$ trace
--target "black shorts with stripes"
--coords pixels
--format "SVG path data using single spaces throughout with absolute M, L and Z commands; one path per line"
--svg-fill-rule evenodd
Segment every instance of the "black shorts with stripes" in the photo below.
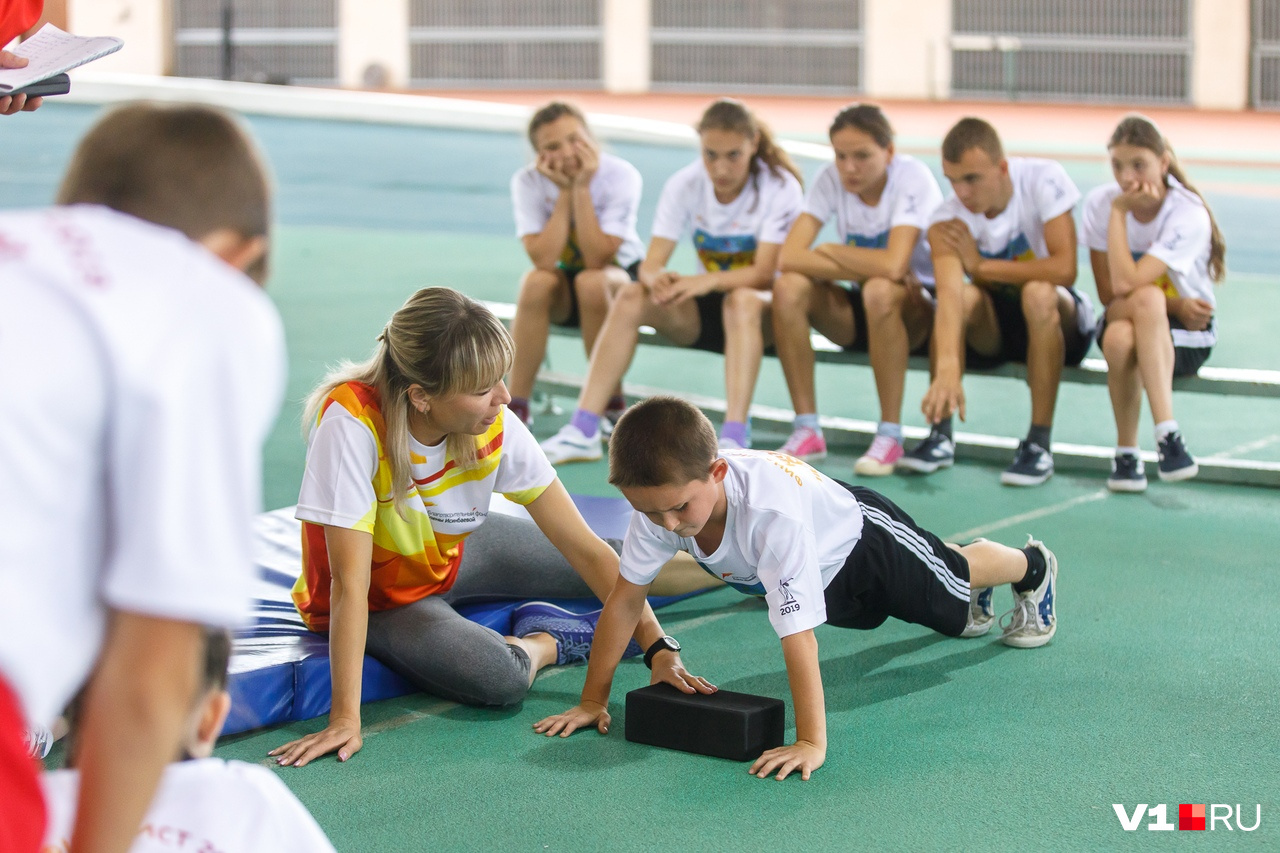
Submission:
M 958 636 L 965 628 L 969 607 L 969 566 L 966 558 L 935 535 L 919 527 L 906 512 L 874 490 L 842 483 L 854 496 L 863 509 L 863 533 L 838 574 L 825 589 L 827 625 L 868 630 L 880 626 L 889 616 L 928 627 L 949 636 Z

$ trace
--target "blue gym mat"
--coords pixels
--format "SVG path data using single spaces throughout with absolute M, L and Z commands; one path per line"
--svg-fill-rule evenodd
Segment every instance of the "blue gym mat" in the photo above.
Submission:
M 332 697 L 327 636 L 306 629 L 289 595 L 301 569 L 300 523 L 293 518 L 294 506 L 260 514 L 255 523 L 256 554 L 259 576 L 251 624 L 235 634 L 228 687 L 234 701 L 222 732 L 223 736 L 287 722 L 309 719 L 329 712 Z M 573 500 L 591 528 L 604 538 L 623 539 L 631 510 L 623 498 L 574 495 Z M 365 656 L 361 699 L 367 703 L 404 695 L 417 690 L 409 682 L 373 658 Z M 505 600 L 458 606 L 461 615 L 504 634 L 511 632 L 511 612 L 522 600 Z M 490 511 L 528 517 L 523 508 L 496 495 Z M 595 598 L 555 601 L 579 613 L 601 607 Z M 654 609 L 694 595 L 700 591 L 681 596 L 649 597 Z

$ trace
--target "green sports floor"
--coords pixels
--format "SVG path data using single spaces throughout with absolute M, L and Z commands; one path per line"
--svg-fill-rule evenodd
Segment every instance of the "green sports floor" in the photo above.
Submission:
M 830 738 L 827 762 L 810 783 L 756 781 L 739 764 L 630 744 L 622 736 L 621 694 L 648 681 L 642 663 L 624 662 L 616 682 L 613 733 L 551 741 L 532 734 L 532 723 L 575 702 L 585 669 L 548 669 L 519 709 L 485 712 L 419 695 L 365 706 L 365 749 L 350 762 L 279 771 L 343 851 L 454 850 L 1083 850 L 1280 849 L 1280 595 L 1278 494 L 1272 489 L 1154 482 L 1143 496 L 1110 496 L 1100 478 L 1061 473 L 1039 490 L 1002 489 L 997 468 L 963 463 L 931 478 L 888 478 L 872 484 L 948 539 L 982 535 L 1019 545 L 1031 532 L 1054 548 L 1062 565 L 1058 637 L 1043 650 L 1012 650 L 991 639 L 952 640 L 897 622 L 868 633 L 819 628 Z M 418 286 L 450 285 L 479 298 L 512 301 L 526 259 L 513 235 L 507 179 L 527 158 L 522 138 L 508 134 L 250 117 L 276 173 L 280 198 L 271 292 L 286 323 L 291 358 L 289 400 L 265 453 L 266 507 L 293 504 L 301 472 L 300 400 L 333 360 L 366 357 L 387 316 Z M 1204 183 L 1227 240 L 1230 275 L 1220 293 L 1220 342 L 1211 365 L 1280 368 L 1271 319 L 1280 315 L 1280 169 L 1233 166 L 1226 147 L 1214 165 L 1187 164 L 1192 179 Z M 780 647 L 758 602 L 724 589 L 662 610 L 663 626 L 683 642 L 687 666 L 726 689 L 788 697 Z M 96 113 L 95 108 L 52 103 L 33 115 L 0 121 L 0 209 L 48 203 L 76 139 Z M 1280 462 L 1280 401 L 1179 393 L 1177 415 L 1196 455 Z M 1191 833 L 1122 830 L 1112 805 L 1218 803 L 1242 806 L 1245 827 L 1261 807 L 1260 828 Z M 715 355 L 643 348 L 627 382 L 693 392 L 721 396 L 723 362 Z M 1006 379 L 967 379 L 971 432 L 1016 436 L 1025 429 L 1029 404 L 1024 386 Z M 1060 398 L 1055 440 L 1106 446 L 1115 440 L 1105 387 L 1066 385 Z M 867 369 L 819 365 L 818 389 L 824 414 L 875 419 L 873 385 Z M 646 177 L 641 236 L 645 237 L 662 180 L 694 156 L 692 148 L 614 144 Z M 316 720 L 227 740 L 221 756 L 262 762 L 268 749 L 323 724 Z M 561 469 L 572 492 L 612 495 L 600 462 Z M 549 354 L 555 371 L 581 375 L 586 360 L 575 341 L 553 337 Z M 756 402 L 789 406 L 777 362 L 765 361 Z M 1097 161 L 1071 159 L 1066 166 L 1084 192 L 1109 177 L 1100 149 Z M 539 412 L 534 431 L 547 436 L 562 424 L 573 401 L 558 400 L 562 413 Z M 909 376 L 905 422 L 920 425 L 912 404 L 924 390 L 924 376 Z M 829 457 L 820 468 L 850 478 L 853 455 Z M 1079 284 L 1094 293 L 1085 262 Z M 759 447 L 783 437 L 758 433 Z

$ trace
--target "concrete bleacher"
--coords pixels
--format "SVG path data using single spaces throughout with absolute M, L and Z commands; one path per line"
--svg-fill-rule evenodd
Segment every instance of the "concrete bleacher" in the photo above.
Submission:
M 1280 370 L 1214 367 L 1206 366 L 1197 375 L 1174 380 L 1174 390 L 1196 393 L 1280 399 Z M 1197 460 L 1201 468 L 1197 479 L 1209 482 L 1280 487 L 1280 464 L 1249 460 L 1215 458 Z M 1057 469 L 1096 473 L 1108 473 L 1115 448 L 1054 441 L 1053 452 Z M 1004 465 L 1017 445 L 1018 438 L 957 431 L 955 435 L 958 454 L 966 459 Z M 876 422 L 823 415 L 820 421 L 831 449 L 853 449 L 865 447 L 875 434 Z M 867 353 L 846 351 L 815 332 L 811 337 L 816 361 L 871 367 Z M 713 417 L 725 415 L 725 403 L 721 399 L 687 394 L 676 389 L 623 385 L 629 402 L 657 394 L 679 392 Z M 1085 359 L 1080 366 L 1063 368 L 1062 382 L 1104 386 L 1108 378 L 1104 359 Z M 582 387 L 582 378 L 543 369 L 536 380 L 539 389 L 553 395 L 576 398 Z M 750 410 L 755 426 L 784 433 L 789 432 L 794 414 L 788 410 L 756 404 Z M 1014 378 L 1025 382 L 1025 364 L 1006 363 L 994 368 L 968 371 L 973 374 Z M 509 326 L 515 312 L 515 304 L 489 301 L 484 303 L 500 319 Z M 640 343 L 647 345 L 674 346 L 649 327 L 641 327 Z M 911 370 L 928 371 L 928 358 L 914 355 L 908 364 Z M 552 334 L 579 337 L 578 329 L 551 325 Z M 903 432 L 908 439 L 923 438 L 928 430 L 906 426 Z M 1156 462 L 1153 452 L 1143 453 L 1147 462 Z

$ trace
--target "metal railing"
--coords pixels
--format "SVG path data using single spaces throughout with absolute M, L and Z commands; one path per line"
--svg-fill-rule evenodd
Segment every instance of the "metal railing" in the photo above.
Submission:
M 410 76 L 412 85 L 439 87 L 523 87 L 570 86 L 577 88 L 601 88 L 601 28 L 599 0 L 539 0 L 535 2 L 503 2 L 499 0 L 412 0 L 410 7 Z
M 654 90 L 797 91 L 849 94 L 862 90 L 862 5 L 860 0 L 807 0 L 801 3 L 784 0 L 703 0 L 694 4 L 683 0 L 654 0 L 652 8 L 652 77 Z
M 208 77 L 243 81 L 334 85 L 337 81 L 337 17 L 336 0 L 174 0 L 175 73 L 181 76 Z
M 1192 66 L 1191 0 L 1126 0 L 1120 3 L 1100 0 L 953 0 L 952 96 L 967 97 L 1097 102 L 1190 103 Z

